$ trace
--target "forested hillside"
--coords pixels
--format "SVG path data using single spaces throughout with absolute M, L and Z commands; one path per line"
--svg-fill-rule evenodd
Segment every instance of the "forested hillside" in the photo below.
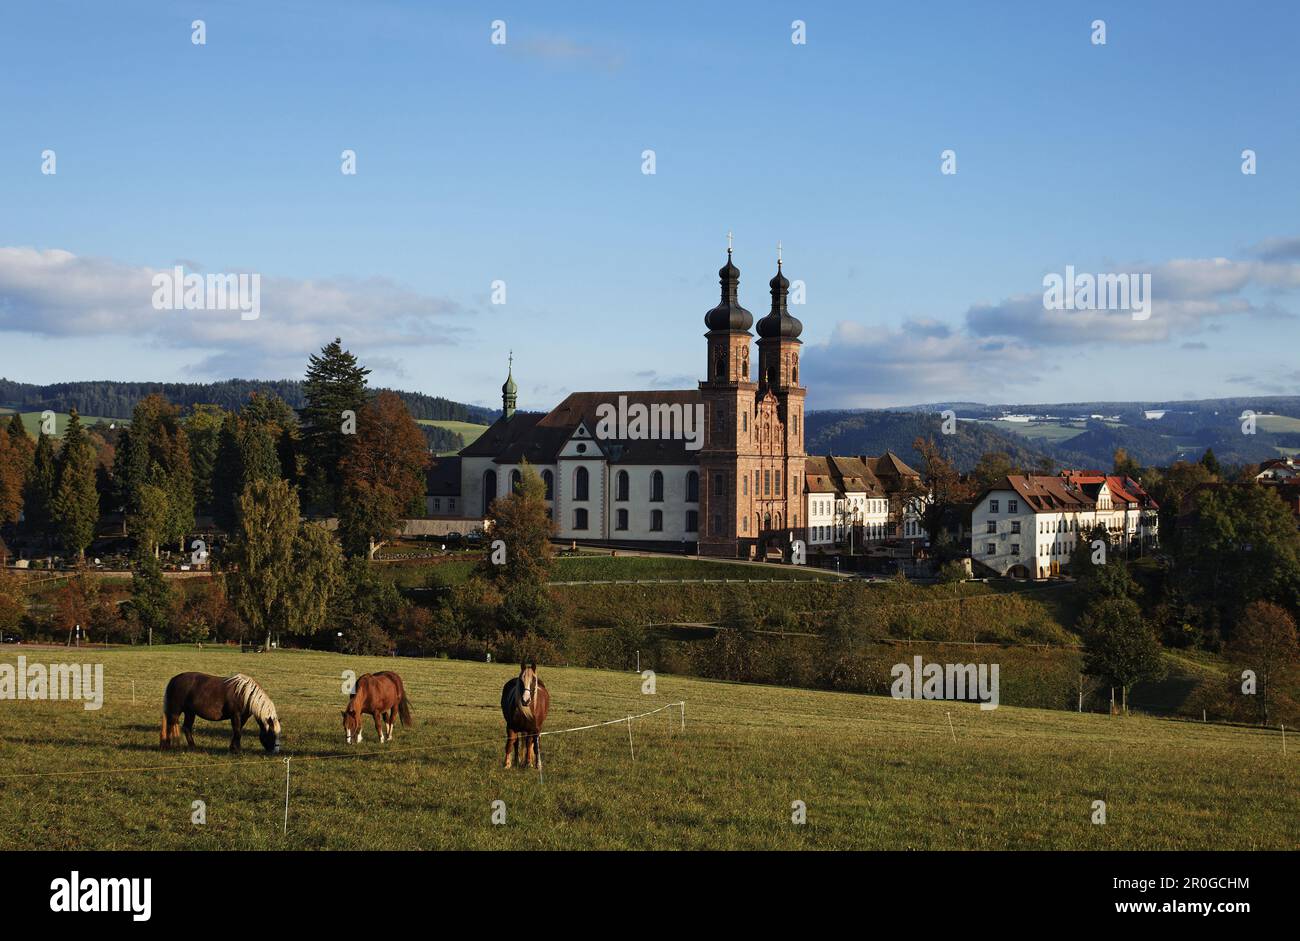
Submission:
M 80 414 L 114 418 L 129 418 L 138 402 L 149 394 L 160 394 L 173 404 L 186 408 L 199 404 L 213 404 L 228 410 L 239 410 L 253 394 L 275 394 L 297 410 L 305 401 L 301 380 L 254 380 L 234 379 L 208 383 L 130 382 L 104 380 L 69 382 L 44 385 L 16 382 L 0 378 L 0 404 L 21 411 L 51 410 L 57 412 L 68 412 L 75 408 Z M 486 424 L 495 419 L 496 411 L 416 392 L 394 390 L 398 394 L 415 420 L 446 420 Z

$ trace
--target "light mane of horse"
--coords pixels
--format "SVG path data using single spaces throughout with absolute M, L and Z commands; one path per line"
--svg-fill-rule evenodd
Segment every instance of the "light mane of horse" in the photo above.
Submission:
M 224 678 L 225 685 L 232 687 L 242 709 L 247 710 L 258 722 L 269 723 L 272 728 L 278 731 L 279 725 L 274 704 L 269 697 L 255 680 L 243 674 L 237 674 Z

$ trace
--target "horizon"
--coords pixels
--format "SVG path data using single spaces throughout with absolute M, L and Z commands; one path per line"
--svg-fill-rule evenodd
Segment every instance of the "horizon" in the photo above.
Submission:
M 208 11 L 133 1 L 107 8 L 67 4 L 14 10 L 0 49 L 14 74 L 37 75 L 0 146 L 0 197 L 10 209 L 0 252 L 0 324 L 6 373 L 33 384 L 71 381 L 110 360 L 119 381 L 216 381 L 235 372 L 262 381 L 299 373 L 322 337 L 341 336 L 382 384 L 494 409 L 512 349 L 521 408 L 546 411 L 572 391 L 693 388 L 704 371 L 703 314 L 718 301 L 717 274 L 733 232 L 742 304 L 762 317 L 780 242 L 788 277 L 805 282 L 805 381 L 811 410 L 901 409 L 922 401 L 1053 402 L 1114 400 L 1156 402 L 1300 393 L 1300 373 L 1282 352 L 1299 339 L 1300 242 L 1293 168 L 1300 168 L 1300 130 L 1276 117 L 1272 102 L 1300 90 L 1290 53 L 1300 11 L 1255 6 L 1247 17 L 1220 3 L 1094 4 L 1087 12 L 1017 3 L 1001 9 L 803 10 L 806 42 L 792 43 L 793 14 L 776 4 L 598 10 L 560 3 L 543 13 L 513 2 L 490 14 L 389 2 L 265 7 L 243 0 Z M 192 276 L 257 274 L 260 317 L 151 307 L 151 279 L 179 268 Z M 1134 310 L 1083 310 L 1072 278 L 1060 307 L 1048 307 L 1045 280 L 1078 270 L 1101 291 L 1107 276 L 1131 277 Z M 492 43 L 494 19 L 506 23 L 505 44 Z M 1105 44 L 1096 44 L 1092 21 L 1106 22 Z M 194 44 L 193 19 L 204 20 L 203 44 Z

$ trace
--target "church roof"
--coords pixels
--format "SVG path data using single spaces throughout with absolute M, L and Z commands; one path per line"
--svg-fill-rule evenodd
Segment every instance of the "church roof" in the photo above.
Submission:
M 499 419 L 472 444 L 459 453 L 464 457 L 491 457 L 498 464 L 517 464 L 524 460 L 534 464 L 553 464 L 579 425 L 584 424 L 611 463 L 672 465 L 698 463 L 699 450 L 687 450 L 684 438 L 636 439 L 602 438 L 597 435 L 601 421 L 597 411 L 603 404 L 618 409 L 621 397 L 629 408 L 633 405 L 679 405 L 684 409 L 704 402 L 700 390 L 647 390 L 572 393 L 549 413 L 517 413 L 509 419 Z M 704 430 L 698 430 L 701 442 Z
M 433 457 L 426 471 L 426 494 L 433 496 L 446 496 L 455 497 L 460 496 L 461 482 L 461 458 L 457 456 Z

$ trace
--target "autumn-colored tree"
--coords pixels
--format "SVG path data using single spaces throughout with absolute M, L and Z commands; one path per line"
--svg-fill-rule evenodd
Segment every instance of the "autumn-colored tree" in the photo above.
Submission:
M 1137 461 L 1130 457 L 1124 447 L 1120 447 L 1115 450 L 1113 457 L 1113 474 L 1121 476 L 1125 476 L 1136 479 L 1141 475 L 1141 468 Z
M 11 634 L 16 631 L 24 615 L 26 607 L 26 598 L 23 584 L 19 577 L 0 571 L 0 634 Z
M 28 463 L 28 455 L 11 441 L 9 434 L 0 434 L 0 526 L 17 522 L 22 514 L 23 500 L 23 491 L 26 480 Z
M 913 441 L 913 448 L 922 458 L 923 476 L 932 498 L 923 504 L 922 523 L 932 543 L 937 543 L 944 519 L 950 508 L 971 502 L 977 493 L 971 481 L 964 480 L 953 463 L 944 456 L 934 440 L 918 437 Z
M 1279 697 L 1279 692 L 1294 674 L 1300 651 L 1295 620 L 1283 607 L 1266 601 L 1256 601 L 1247 606 L 1242 618 L 1235 627 L 1226 651 L 1233 663 L 1255 672 L 1257 687 L 1254 693 L 1260 722 L 1268 724 L 1271 709 Z
M 86 632 L 92 620 L 92 612 L 98 593 L 95 583 L 86 578 L 85 574 L 79 574 L 68 579 L 56 596 L 54 625 L 60 633 L 67 633 L 79 627 Z
M 363 407 L 357 418 L 356 434 L 351 436 L 341 463 L 342 488 L 339 511 L 339 530 L 344 549 L 349 555 L 371 556 L 379 544 L 399 534 L 404 516 L 422 512 L 428 456 L 424 437 L 401 399 L 393 392 L 382 392 Z

